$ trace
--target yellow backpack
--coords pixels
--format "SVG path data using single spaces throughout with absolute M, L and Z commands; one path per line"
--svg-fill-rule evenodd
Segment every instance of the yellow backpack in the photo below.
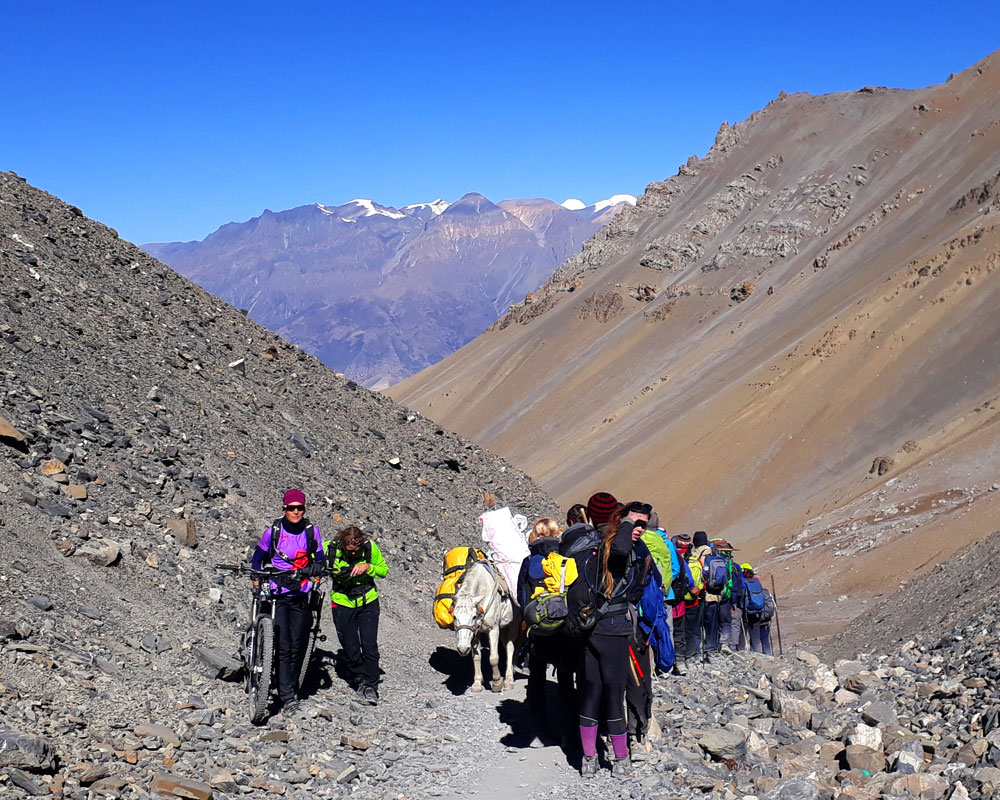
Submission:
M 477 561 L 485 560 L 486 556 L 480 549 L 462 546 L 453 548 L 444 555 L 442 571 L 444 580 L 438 586 L 433 605 L 433 616 L 438 626 L 444 629 L 451 628 L 454 623 L 454 598 L 468 568 Z
M 684 598 L 688 603 L 692 603 L 705 587 L 705 581 L 702 561 L 698 558 L 691 557 L 687 560 L 691 572 L 695 587 L 695 594 L 688 592 Z

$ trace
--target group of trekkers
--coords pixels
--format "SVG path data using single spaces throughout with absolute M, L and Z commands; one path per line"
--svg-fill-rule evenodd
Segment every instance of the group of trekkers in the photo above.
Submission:
M 549 665 L 555 668 L 563 719 L 560 732 L 565 745 L 582 745 L 581 775 L 590 777 L 598 772 L 597 736 L 602 726 L 610 741 L 609 759 L 613 774 L 624 774 L 629 769 L 631 736 L 633 744 L 643 742 L 651 714 L 653 673 L 684 676 L 690 667 L 746 649 L 770 655 L 770 625 L 776 611 L 773 596 L 763 586 L 751 563 L 736 563 L 733 546 L 723 538 L 710 539 L 705 531 L 668 536 L 651 505 L 641 502 L 619 503 L 611 493 L 599 492 L 568 510 L 565 531 L 553 518 L 538 519 L 529 535 L 529 554 L 521 565 L 516 592 L 527 626 L 527 702 L 540 740 L 553 735 L 546 709 L 546 682 Z

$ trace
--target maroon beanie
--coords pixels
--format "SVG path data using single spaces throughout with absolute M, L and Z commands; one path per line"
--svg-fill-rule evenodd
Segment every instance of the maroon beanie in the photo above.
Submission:
M 298 504 L 305 506 L 306 502 L 305 494 L 300 489 L 289 489 L 283 496 L 283 506 Z
M 606 492 L 597 492 L 590 497 L 587 504 L 587 511 L 594 526 L 599 526 L 605 524 L 611 517 L 618 507 L 618 502 L 614 496 Z

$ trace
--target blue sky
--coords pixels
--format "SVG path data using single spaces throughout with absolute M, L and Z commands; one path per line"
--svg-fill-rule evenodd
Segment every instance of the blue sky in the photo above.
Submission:
M 49 2 L 45 0 L 0 0 L 0 90 L 6 114 L 0 129 L 0 169 L 12 170 L 137 242 L 200 239 L 224 223 L 312 202 L 338 204 L 359 196 L 396 206 L 477 191 L 496 201 L 510 197 L 579 198 L 589 203 L 618 192 L 641 193 L 648 181 L 665 179 L 690 155 L 706 153 L 721 122 L 741 120 L 782 91 L 820 93 L 855 89 L 868 84 L 912 88 L 938 83 L 1000 47 L 1000 3 L 983 3 L 946 10 L 939 2 L 788 3 L 546 2 L 239 2 Z

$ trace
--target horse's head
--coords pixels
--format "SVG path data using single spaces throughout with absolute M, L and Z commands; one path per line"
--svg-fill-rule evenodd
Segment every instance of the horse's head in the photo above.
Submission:
M 471 651 L 474 639 L 478 634 L 483 612 L 482 605 L 483 598 L 461 593 L 455 598 L 454 609 L 454 628 L 456 632 L 456 646 L 459 654 L 463 656 L 468 655 Z

